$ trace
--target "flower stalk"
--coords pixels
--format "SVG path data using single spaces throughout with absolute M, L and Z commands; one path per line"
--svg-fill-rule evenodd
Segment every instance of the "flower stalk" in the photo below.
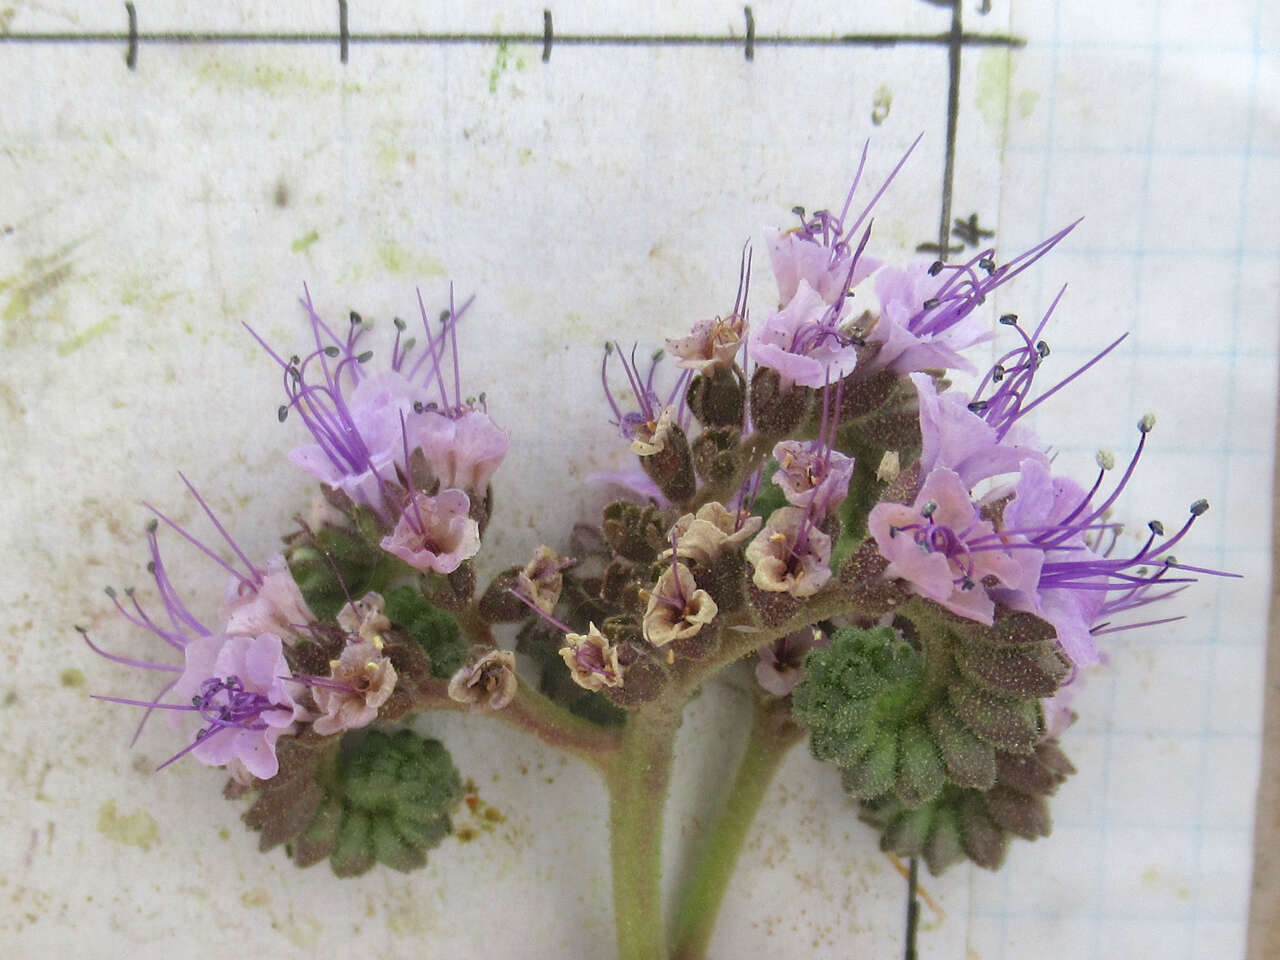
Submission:
M 752 725 L 743 756 L 723 809 L 697 857 L 680 893 L 673 924 L 674 932 L 670 960 L 703 960 L 706 956 L 722 905 L 746 838 L 778 769 L 791 747 L 803 737 L 804 729 L 793 721 L 786 701 L 757 691 L 753 699 Z

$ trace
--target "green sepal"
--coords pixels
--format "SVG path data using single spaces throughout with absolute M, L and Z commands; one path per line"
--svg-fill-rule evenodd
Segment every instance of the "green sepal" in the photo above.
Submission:
M 368 511 L 356 509 L 351 513 L 355 528 L 323 526 L 315 534 L 313 543 L 308 540 L 299 542 L 289 550 L 288 559 L 290 570 L 309 608 L 320 620 L 332 620 L 347 601 L 348 594 L 357 598 L 372 587 L 375 570 L 386 558 L 379 545 L 379 536 Z
M 980 739 L 964 726 L 947 707 L 939 705 L 930 712 L 929 719 L 930 732 L 937 744 L 949 778 L 958 786 L 979 789 L 988 789 L 994 785 L 997 775 L 996 752 L 994 747 Z
M 991 790 L 967 789 L 948 784 L 931 802 L 913 810 L 891 792 L 861 804 L 861 819 L 881 829 L 881 848 L 905 857 L 923 856 L 931 872 L 936 875 L 953 863 L 966 858 L 991 871 L 1002 865 L 1011 836 L 1033 840 L 1050 834 L 1051 826 L 1048 799 L 1072 767 L 1053 739 L 1038 744 L 1030 755 L 998 753 L 996 762 L 1001 774 Z M 1024 789 L 1031 781 L 1036 789 Z M 1007 772 L 1013 775 L 1011 780 L 1004 779 Z
M 334 874 L 341 877 L 361 875 L 379 862 L 403 872 L 425 865 L 428 852 L 452 831 L 451 814 L 463 795 L 461 780 L 446 749 L 438 741 L 421 738 L 407 729 L 390 735 L 375 730 L 323 738 L 310 733 L 280 741 L 276 750 L 282 766 L 276 777 L 255 784 L 256 798 L 243 817 L 248 826 L 261 831 L 260 848 L 266 850 L 282 842 L 297 866 L 306 867 L 328 858 Z M 346 754 L 339 752 L 342 740 L 351 744 Z M 245 788 L 228 788 L 229 795 L 239 795 Z
M 921 724 L 913 723 L 904 727 L 900 736 L 897 778 L 894 785 L 894 792 L 903 803 L 915 807 L 927 803 L 938 795 L 946 783 L 946 771 L 938 749 L 928 731 Z
M 1004 696 L 984 690 L 963 679 L 956 679 L 948 687 L 949 700 L 954 713 L 968 729 L 981 739 L 1001 750 L 1014 753 L 1030 753 L 1044 735 L 1044 720 L 1039 700 Z
M 449 678 L 465 664 L 466 644 L 461 629 L 453 615 L 434 606 L 412 587 L 402 586 L 390 590 L 385 597 L 384 614 L 396 625 L 420 644 L 430 659 L 432 675 L 438 678 Z

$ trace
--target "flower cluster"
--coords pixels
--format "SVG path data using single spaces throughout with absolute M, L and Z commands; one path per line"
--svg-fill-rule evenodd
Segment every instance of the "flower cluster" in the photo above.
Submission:
M 734 295 L 723 315 L 694 318 L 653 355 L 617 338 L 603 348 L 601 416 L 614 424 L 634 467 L 600 477 L 625 491 L 601 513 L 478 583 L 475 559 L 495 518 L 491 482 L 508 449 L 508 435 L 461 386 L 458 329 L 471 301 L 431 317 L 419 295 L 420 335 L 397 318 L 386 363 L 370 345 L 373 325 L 354 311 L 338 332 L 303 295 L 311 345 L 301 354 L 280 353 L 249 329 L 281 372 L 280 422 L 302 423 L 308 435 L 287 457 L 321 486 L 279 553 L 255 563 L 190 484 L 186 485 L 222 542 L 217 550 L 157 510 L 146 533 L 162 616 L 152 616 L 133 590 L 107 591 L 122 616 L 170 648 L 172 662 L 123 656 L 86 642 L 109 661 L 165 675 L 153 698 L 101 697 L 143 709 L 187 720 L 186 741 L 161 767 L 188 754 L 231 775 L 231 793 L 255 792 L 245 821 L 304 865 L 326 857 L 340 876 L 380 864 L 410 870 L 447 833 L 462 784 L 444 747 L 408 731 L 371 732 L 426 710 L 466 711 L 520 727 L 597 765 L 613 795 L 612 829 L 637 831 L 659 820 L 654 810 L 635 812 L 665 780 L 681 709 L 712 676 L 744 659 L 755 665 L 755 737 L 783 747 L 806 733 L 815 758 L 833 764 L 886 847 L 940 870 L 962 858 L 995 868 L 1013 835 L 1032 839 L 1049 833 L 1048 798 L 1073 770 L 1059 744 L 1083 670 L 1104 660 L 1103 636 L 1176 620 L 1133 613 L 1166 600 L 1200 575 L 1229 576 L 1173 558 L 1208 504 L 1196 499 L 1176 528 L 1152 519 L 1136 539 L 1114 518 L 1156 423 L 1145 415 L 1127 463 L 1103 450 L 1087 486 L 1057 473 L 1051 447 L 1030 428 L 1029 415 L 1065 391 L 1122 343 L 1123 335 L 1046 387 L 1041 374 L 1053 356 L 1044 335 L 1063 294 L 1033 324 L 984 311 L 988 298 L 1063 241 L 1071 225 L 1007 261 L 989 247 L 962 262 L 892 263 L 872 246 L 872 214 L 902 164 L 860 204 L 866 152 L 840 211 L 795 209 L 800 223 L 765 235 L 776 295 L 752 316 L 753 252 L 742 249 Z M 230 578 L 209 592 L 217 616 L 201 618 L 179 597 L 156 536 L 163 523 Z M 981 370 L 972 348 L 995 341 L 997 360 Z M 972 394 L 951 383 L 954 371 L 976 375 Z M 614 850 L 639 851 L 653 838 L 628 836 Z M 499 644 L 499 624 L 513 625 L 515 643 Z

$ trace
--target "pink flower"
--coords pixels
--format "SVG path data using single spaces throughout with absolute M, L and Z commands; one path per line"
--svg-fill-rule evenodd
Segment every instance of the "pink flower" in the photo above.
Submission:
M 875 276 L 875 292 L 880 304 L 879 318 L 867 339 L 883 344 L 873 363 L 901 373 L 930 369 L 958 369 L 973 373 L 977 369 L 958 352 L 991 337 L 986 321 L 971 312 L 951 326 L 942 326 L 934 333 L 928 322 L 933 314 L 942 310 L 925 311 L 923 304 L 932 301 L 944 281 L 942 277 L 930 275 L 928 262 L 916 262 L 902 269 L 886 265 Z
M 337 436 L 323 436 L 324 442 L 308 444 L 290 451 L 290 460 L 330 487 L 340 490 L 358 504 L 366 505 L 381 513 L 385 510 L 382 487 L 387 480 L 394 480 L 397 465 L 403 469 L 405 443 L 402 425 L 425 420 L 425 416 L 414 414 L 414 407 L 430 401 L 431 395 L 425 385 L 415 384 L 397 370 L 389 369 L 373 375 L 363 375 L 345 398 L 340 394 L 342 418 L 325 430 Z
M 786 303 L 795 296 L 802 283 L 815 290 L 825 303 L 834 304 L 843 294 L 869 276 L 880 266 L 879 262 L 865 255 L 854 257 L 855 252 L 845 243 L 829 246 L 795 230 L 782 231 L 771 228 L 765 232 L 766 241 L 779 291 L 781 302 Z
M 838 328 L 839 308 L 829 306 L 818 292 L 802 278 L 795 296 L 781 309 L 773 313 L 753 331 L 750 340 L 750 354 L 757 364 L 776 370 L 786 388 L 793 384 L 816 388 L 838 381 L 853 371 L 858 359 L 853 338 Z
M 269 779 L 279 771 L 274 747 L 279 737 L 295 733 L 297 723 L 310 719 L 306 710 L 293 699 L 300 690 L 284 657 L 281 638 L 270 633 L 254 637 L 215 635 L 196 637 L 185 646 L 185 668 L 172 689 L 174 696 L 206 721 L 196 735 L 196 742 L 189 750 L 200 762 L 210 766 L 230 766 L 233 773 L 243 770 L 259 779 Z
M 775 445 L 772 455 L 780 466 L 773 476 L 773 482 L 781 488 L 789 505 L 804 508 L 816 503 L 814 513 L 823 516 L 834 513 L 847 497 L 849 485 L 854 469 L 854 460 L 823 444 L 788 440 Z
M 381 541 L 381 548 L 399 557 L 416 569 L 424 572 L 428 570 L 443 574 L 453 572 L 463 561 L 472 557 L 478 552 L 480 544 L 478 523 L 469 517 L 470 499 L 462 490 L 446 489 L 434 497 L 416 492 L 402 514 L 392 534 Z
M 483 495 L 507 451 L 509 440 L 507 433 L 497 426 L 485 412 L 473 409 L 456 418 L 429 411 L 409 425 L 410 448 L 417 446 L 422 449 L 434 474 L 442 488 L 455 488 Z
M 920 466 L 922 474 L 927 474 L 936 467 L 945 467 L 955 472 L 970 489 L 980 480 L 1018 471 L 1025 459 L 1048 464 L 1042 445 L 1030 430 L 1014 425 L 1001 439 L 996 429 L 969 408 L 967 396 L 953 390 L 939 395 L 932 377 L 923 373 L 911 373 L 910 378 L 917 390 L 922 440 Z
M 267 560 L 266 573 L 256 585 L 239 577 L 230 580 L 220 613 L 226 634 L 256 636 L 263 634 L 274 634 L 280 636 L 283 642 L 291 646 L 299 640 L 315 619 L 300 591 L 283 556 L 277 553 Z
M 347 644 L 339 658 L 330 662 L 330 679 L 312 679 L 312 695 L 321 714 L 312 722 L 313 730 L 325 736 L 366 726 L 375 720 L 380 707 L 389 699 L 396 685 L 397 673 L 378 642 L 359 641 Z
M 1035 549 L 1018 552 L 1019 559 L 1009 552 L 1006 540 L 994 532 L 992 524 L 980 518 L 969 494 L 969 488 L 954 471 L 939 467 L 929 472 L 913 506 L 881 502 L 869 514 L 868 525 L 882 555 L 891 562 L 884 575 L 909 581 L 917 592 L 962 616 L 990 625 L 994 617 L 994 604 L 983 581 L 990 575 L 1005 586 L 1017 588 L 1035 584 L 1042 555 Z
M 759 590 L 773 592 L 785 592 L 797 598 L 812 596 L 830 580 L 832 573 L 829 565 L 832 545 L 830 537 L 816 528 L 802 508 L 787 506 L 774 510 L 764 528 L 747 547 L 744 558 L 753 566 L 752 581 Z
M 758 652 L 759 659 L 755 669 L 756 678 L 761 687 L 775 696 L 781 697 L 789 695 L 803 677 L 803 666 L 806 655 L 810 650 L 829 645 L 829 638 L 815 627 L 805 627 L 760 648 Z

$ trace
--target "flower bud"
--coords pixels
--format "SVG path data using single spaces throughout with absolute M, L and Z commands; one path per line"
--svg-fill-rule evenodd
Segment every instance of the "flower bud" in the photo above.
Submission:
M 647 563 L 653 559 L 666 542 L 665 532 L 666 528 L 656 507 L 649 505 L 642 506 L 625 501 L 617 501 L 608 505 L 603 512 L 602 531 L 604 538 L 615 553 L 624 558 L 639 563 Z
M 736 428 L 707 428 L 692 443 L 692 456 L 694 468 L 698 476 L 705 482 L 713 486 L 730 482 L 736 475 L 739 463 L 738 450 L 740 434 Z
M 750 410 L 753 424 L 761 433 L 770 436 L 782 436 L 789 433 L 802 423 L 809 410 L 814 392 L 809 388 L 794 385 L 787 389 L 783 388 L 781 378 L 776 371 L 763 366 L 758 368 L 752 379 L 750 394 Z
M 687 404 L 694 417 L 705 427 L 740 427 L 743 420 L 745 397 L 745 382 L 742 375 L 736 368 L 717 367 L 709 372 L 693 377 L 686 395 Z
M 692 497 L 696 490 L 696 481 L 689 443 L 682 429 L 673 420 L 658 427 L 665 433 L 660 447 L 653 452 L 640 455 L 641 467 L 666 498 L 678 504 Z

